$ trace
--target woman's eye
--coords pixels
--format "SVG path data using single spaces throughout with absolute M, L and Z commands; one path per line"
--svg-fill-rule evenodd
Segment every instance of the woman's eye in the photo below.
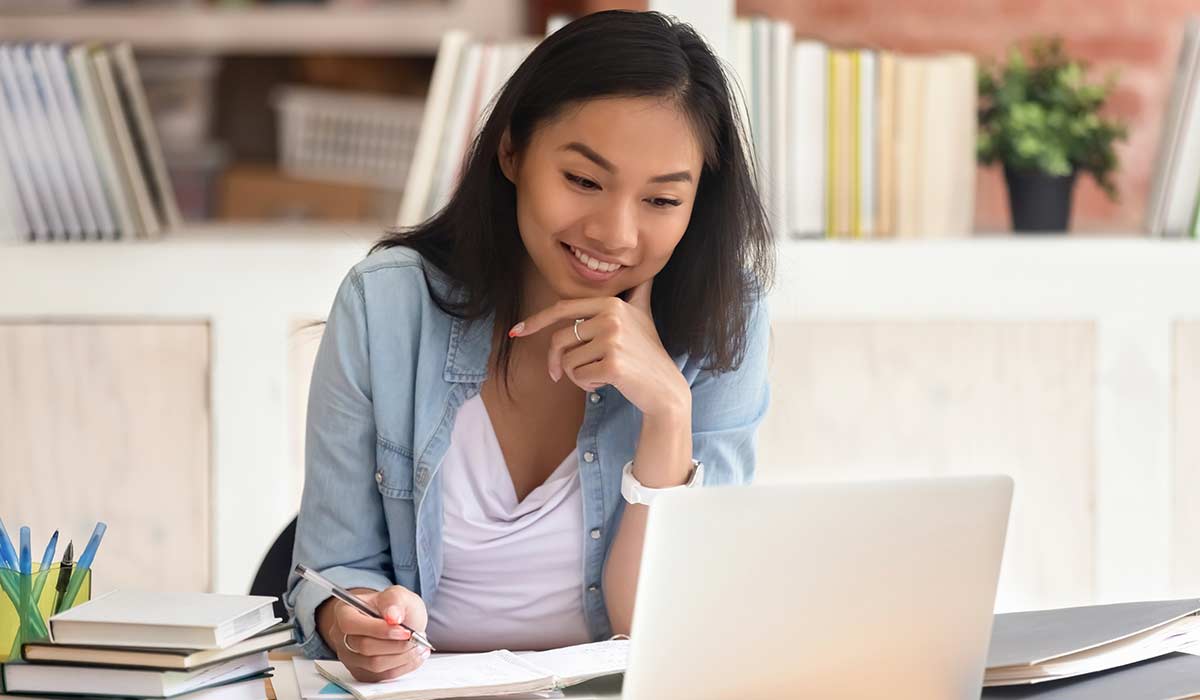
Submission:
M 681 201 L 667 198 L 653 198 L 649 200 L 652 205 L 659 208 L 676 207 L 681 205 Z
M 564 173 L 565 178 L 570 182 L 584 189 L 592 190 L 599 189 L 599 185 L 593 181 L 586 178 L 569 173 Z

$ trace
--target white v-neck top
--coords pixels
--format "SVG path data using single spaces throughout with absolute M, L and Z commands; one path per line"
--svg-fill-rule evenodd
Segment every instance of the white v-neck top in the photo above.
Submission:
M 584 612 L 584 522 L 577 454 L 574 449 L 546 480 L 518 503 L 509 471 L 482 398 L 477 393 L 459 408 L 441 469 L 443 501 L 443 566 L 435 600 L 429 606 L 428 638 L 434 646 L 443 651 L 537 650 L 590 642 Z

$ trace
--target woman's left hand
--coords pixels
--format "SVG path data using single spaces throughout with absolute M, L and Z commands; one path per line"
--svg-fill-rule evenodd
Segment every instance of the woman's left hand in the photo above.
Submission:
M 671 416 L 683 411 L 690 417 L 690 387 L 663 346 L 652 317 L 650 302 L 653 278 L 630 290 L 627 302 L 617 297 L 604 297 L 562 300 L 519 323 L 509 332 L 510 337 L 527 337 L 562 321 L 572 321 L 569 325 L 554 332 L 548 356 L 548 368 L 551 378 L 557 382 L 564 374 L 575 384 L 588 392 L 606 384 L 612 385 L 646 416 Z M 580 324 L 574 324 L 574 319 L 584 319 Z

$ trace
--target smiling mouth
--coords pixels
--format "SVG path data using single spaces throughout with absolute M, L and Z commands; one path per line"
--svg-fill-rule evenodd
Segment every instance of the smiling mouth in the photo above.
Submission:
M 605 262 L 588 255 L 581 250 L 564 242 L 562 245 L 584 266 L 593 271 L 607 274 L 616 272 L 623 268 L 622 264 Z

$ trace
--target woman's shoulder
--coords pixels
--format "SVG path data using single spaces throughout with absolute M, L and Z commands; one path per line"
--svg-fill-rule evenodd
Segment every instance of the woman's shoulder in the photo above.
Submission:
M 403 298 L 408 301 L 423 300 L 432 296 L 430 285 L 434 285 L 440 296 L 444 296 L 445 288 L 449 286 L 448 278 L 415 249 L 405 246 L 396 246 L 375 250 L 353 266 L 349 275 L 365 301 L 369 298 L 378 296 L 387 299 Z

